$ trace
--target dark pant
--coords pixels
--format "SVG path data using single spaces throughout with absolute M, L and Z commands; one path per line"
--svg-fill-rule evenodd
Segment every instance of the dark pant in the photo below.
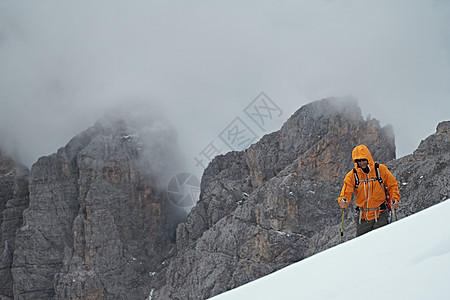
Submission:
M 358 215 L 355 219 L 356 225 L 356 236 L 359 236 L 368 232 L 374 229 L 376 229 L 386 225 L 389 223 L 389 215 L 387 210 L 383 210 L 380 214 L 378 218 L 378 221 L 376 223 L 375 219 L 369 221 L 365 221 L 363 218 L 360 225 L 359 220 L 359 212 Z

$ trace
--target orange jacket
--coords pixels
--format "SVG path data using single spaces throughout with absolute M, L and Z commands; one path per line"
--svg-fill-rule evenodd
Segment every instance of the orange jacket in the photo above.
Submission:
M 386 201 L 385 192 L 376 178 L 375 164 L 368 148 L 364 145 L 359 145 L 353 149 L 352 156 L 354 162 L 357 159 L 367 159 L 370 170 L 368 174 L 364 173 L 355 162 L 355 167 L 360 182 L 357 191 L 356 190 L 355 202 L 357 206 L 365 208 L 376 208 Z M 400 196 L 397 181 L 385 165 L 379 163 L 379 170 L 383 185 L 387 187 L 391 200 L 400 200 Z M 338 201 L 345 197 L 350 201 L 353 193 L 355 192 L 355 178 L 352 170 L 345 176 L 344 185 L 339 196 Z M 375 217 L 375 210 L 366 212 L 364 210 L 361 218 L 367 220 L 373 220 Z M 378 216 L 381 210 L 377 210 Z

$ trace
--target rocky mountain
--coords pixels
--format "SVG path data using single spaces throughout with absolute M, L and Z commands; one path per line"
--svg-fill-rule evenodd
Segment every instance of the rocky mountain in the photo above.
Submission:
M 310 243 L 317 233 L 340 222 L 340 212 L 336 203 L 345 174 L 353 167 L 351 152 L 355 145 L 366 144 L 379 162 L 386 162 L 395 159 L 395 142 L 391 126 L 381 128 L 378 121 L 371 119 L 365 121 L 355 100 L 330 98 L 308 104 L 297 111 L 277 132 L 267 135 L 244 152 L 233 152 L 215 158 L 205 171 L 202 179 L 200 200 L 190 213 L 187 222 L 180 224 L 177 230 L 177 254 L 171 261 L 164 275 L 165 283 L 162 287 L 155 286 L 152 299 L 205 299 L 265 275 L 313 254 Z
M 391 162 L 389 165 L 394 171 L 400 184 L 400 191 L 405 198 L 404 205 L 399 213 L 401 217 L 407 216 L 446 199 L 450 198 L 450 121 L 438 123 L 435 133 L 421 142 L 419 146 L 412 154 Z
M 233 152 L 216 158 L 205 171 L 202 182 L 200 201 L 190 214 L 187 222 L 179 225 L 177 231 L 177 254 L 171 261 L 158 283 L 165 282 L 161 287 L 154 283 L 152 299 L 205 299 L 270 273 L 294 262 L 338 244 L 342 211 L 338 209 L 336 199 L 339 194 L 344 176 L 353 166 L 350 153 L 355 145 L 362 144 L 367 145 L 376 161 L 387 164 L 398 179 L 403 197 L 398 217 L 404 217 L 450 197 L 449 172 L 450 122 L 444 122 L 438 125 L 436 133 L 425 140 L 413 154 L 396 160 L 394 135 L 390 126 L 381 127 L 375 119 L 363 119 L 357 103 L 351 99 L 338 99 L 330 98 L 308 104 L 296 112 L 279 131 L 266 136 L 244 152 Z M 347 211 L 345 225 L 345 241 L 355 237 L 352 209 Z
M 40 158 L 29 171 L 5 156 L 0 156 L 0 224 L 1 228 L 0 299 L 180 299 L 205 299 L 253 280 L 323 250 L 338 244 L 341 215 L 336 199 L 339 194 L 345 174 L 352 168 L 351 151 L 356 144 L 368 145 L 375 160 L 387 164 L 399 182 L 402 199 L 398 216 L 402 218 L 449 197 L 450 122 L 439 123 L 436 133 L 424 140 L 413 154 L 395 160 L 395 141 L 391 126 L 381 127 L 377 120 L 363 117 L 356 101 L 350 98 L 328 98 L 305 105 L 292 115 L 279 131 L 267 135 L 246 150 L 218 156 L 209 164 L 202 177 L 200 199 L 187 217 L 172 204 L 166 193 L 167 182 L 177 167 L 176 135 L 171 129 L 157 121 L 139 121 L 114 117 L 105 118 L 77 136 L 55 154 Z M 345 221 L 345 241 L 355 236 L 352 215 L 349 209 Z
M 7 254 L 14 250 L 14 254 L 2 260 L 2 264 L 10 262 L 13 281 L 5 282 L 6 287 L 0 290 L 1 297 L 19 299 L 144 299 L 149 293 L 150 273 L 158 270 L 173 248 L 175 227 L 185 216 L 167 198 L 162 182 L 180 155 L 175 151 L 176 137 L 173 131 L 157 123 L 144 127 L 135 128 L 125 121 L 111 117 L 103 120 L 74 138 L 55 154 L 40 158 L 32 167 L 28 178 L 29 204 L 23 212 L 23 222 L 16 232 L 14 245 L 7 239 L 11 236 L 4 233 L 7 225 L 4 218 L 2 224 L 2 246 Z M 11 179 L 1 181 L 9 184 L 6 195 L 14 200 L 11 188 L 14 177 L 10 175 Z M 2 210 L 4 216 L 8 214 L 8 209 Z

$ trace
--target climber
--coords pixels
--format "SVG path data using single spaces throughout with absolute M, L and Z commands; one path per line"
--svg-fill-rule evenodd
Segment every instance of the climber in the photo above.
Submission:
M 344 211 L 348 206 L 353 193 L 355 193 L 355 201 L 357 208 L 358 214 L 355 218 L 356 226 L 356 236 L 359 236 L 372 230 L 388 224 L 389 220 L 388 205 L 394 210 L 398 209 L 400 197 L 397 181 L 385 165 L 374 162 L 369 150 L 365 145 L 359 145 L 353 149 L 352 156 L 355 168 L 345 175 L 344 184 L 338 200 L 339 205 Z

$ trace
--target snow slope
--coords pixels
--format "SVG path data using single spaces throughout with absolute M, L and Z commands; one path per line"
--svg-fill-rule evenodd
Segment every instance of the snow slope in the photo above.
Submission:
M 439 204 L 372 232 L 320 253 L 245 285 L 212 298 L 216 300 L 241 299 L 339 299 L 450 299 L 450 225 L 446 222 L 450 215 L 450 199 Z

